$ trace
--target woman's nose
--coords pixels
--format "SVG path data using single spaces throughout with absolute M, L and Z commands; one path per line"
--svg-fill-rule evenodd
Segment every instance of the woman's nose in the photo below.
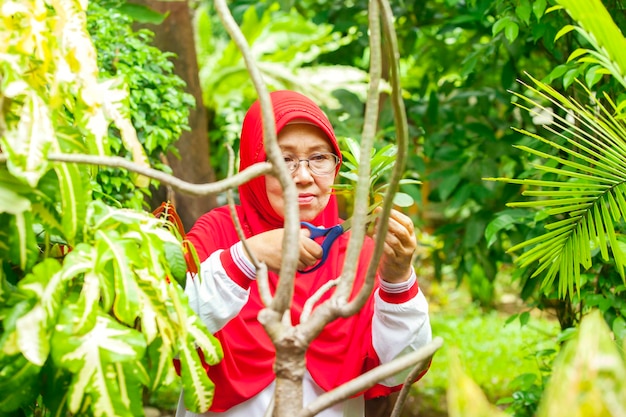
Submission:
M 313 176 L 308 163 L 301 163 L 307 161 L 300 161 L 296 169 L 292 174 L 296 182 L 306 182 L 313 181 Z

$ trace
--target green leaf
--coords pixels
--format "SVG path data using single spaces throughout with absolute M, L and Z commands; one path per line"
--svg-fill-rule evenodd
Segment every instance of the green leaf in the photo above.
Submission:
M 524 311 L 526 312 L 521 313 L 519 317 L 520 323 L 521 326 L 525 326 L 528 322 L 530 318 L 530 314 L 528 311 Z
M 576 27 L 572 25 L 567 25 L 560 29 L 559 31 L 556 35 L 555 37 L 555 41 L 566 34 L 576 29 Z
M 568 58 L 567 61 L 568 62 L 575 60 L 579 57 L 589 53 L 589 50 L 581 48 L 578 48 L 571 53 Z
M 47 360 L 50 349 L 50 336 L 56 317 L 59 312 L 61 300 L 66 291 L 60 272 L 61 268 L 59 261 L 48 258 L 33 267 L 32 273 L 19 282 L 18 288 L 25 293 L 38 298 L 35 304 L 17 320 L 16 327 L 18 345 L 23 355 L 32 363 L 42 367 Z
M 563 6 L 570 16 L 584 28 L 585 33 L 589 33 L 587 39 L 591 42 L 598 54 L 606 58 L 604 61 L 608 63 L 616 63 L 617 69 L 611 65 L 607 66 L 612 72 L 618 81 L 625 85 L 626 81 L 624 77 L 626 73 L 626 39 L 612 18 L 608 11 L 600 0 L 559 0 L 559 4 Z
M 131 416 L 129 404 L 120 393 L 120 384 L 123 378 L 121 364 L 125 363 L 136 368 L 146 349 L 145 341 L 141 334 L 135 330 L 119 324 L 108 315 L 100 314 L 93 329 L 83 334 L 75 333 L 74 324 L 80 315 L 77 306 L 67 305 L 62 312 L 52 339 L 52 356 L 56 364 L 74 374 L 68 395 L 69 411 L 77 413 L 88 395 L 93 400 L 89 406 L 95 416 Z
M 539 21 L 543 15 L 544 12 L 546 8 L 547 2 L 547 0 L 535 0 L 532 5 L 532 9 L 537 21 Z
M 23 212 L 14 216 L 10 216 L 9 219 L 4 226 L 8 232 L 8 240 L 7 238 L 9 260 L 26 272 L 36 262 L 39 252 L 35 236 L 33 231 L 32 216 L 31 212 Z
M 551 12 L 563 9 L 563 6 L 559 5 L 549 7 L 546 11 L 545 14 L 551 13 Z
M 4 184 L 0 183 L 0 213 L 7 213 L 15 215 L 31 210 L 31 202 L 26 198 L 18 194 L 9 188 L 6 188 Z
M 447 175 L 442 179 L 440 184 L 438 188 L 441 201 L 444 201 L 452 194 L 457 187 L 460 182 L 462 178 L 458 170 L 452 170 L 447 172 Z
M 612 327 L 613 334 L 614 334 L 617 341 L 623 343 L 624 340 L 626 340 L 626 320 L 623 318 L 625 317 L 617 316 L 613 322 Z
M 505 36 L 510 43 L 514 42 L 518 36 L 519 32 L 519 25 L 513 21 L 509 21 L 505 27 Z
M 393 204 L 400 207 L 410 207 L 415 203 L 413 199 L 410 195 L 401 192 L 397 192 L 394 197 Z
M 178 242 L 164 242 L 164 248 L 165 256 L 173 278 L 181 285 L 184 285 L 186 277 L 187 267 L 186 261 L 183 253 L 181 244 Z
M 83 179 L 79 168 L 77 164 L 62 163 L 54 165 L 54 169 L 58 177 L 61 196 L 61 201 L 62 223 L 64 235 L 69 245 L 74 246 L 77 238 L 86 218 L 86 202 L 85 195 L 86 191 L 83 187 Z
M 485 229 L 485 237 L 487 241 L 487 246 L 490 247 L 497 241 L 498 233 L 504 230 L 510 230 L 515 227 L 515 220 L 512 216 L 504 214 L 506 215 L 500 215 L 490 222 Z
M 515 13 L 527 26 L 530 22 L 530 18 L 532 10 L 529 0 L 520 0 L 518 4 L 515 9 Z
M 343 157 L 350 161 L 353 165 L 358 166 L 360 157 L 360 145 L 356 139 L 349 137 L 343 137 L 341 138 L 343 146 L 342 147 L 342 153 Z
M 576 68 L 568 71 L 564 74 L 563 79 L 563 87 L 566 89 L 571 86 L 574 82 L 576 78 L 580 73 L 580 68 Z
M 519 314 L 516 313 L 511 315 L 505 320 L 505 324 L 507 325 L 511 323 L 517 319 L 518 319 L 519 315 Z
M 585 74 L 585 81 L 587 86 L 591 88 L 592 87 L 598 82 L 599 82 L 602 77 L 602 76 L 606 74 L 606 70 L 602 69 L 600 66 L 596 65 L 589 68 L 589 69 Z
M 496 21 L 492 27 L 492 35 L 494 36 L 505 29 L 506 26 L 511 22 L 510 17 L 507 16 L 503 18 Z
M 22 355 L 8 355 L 0 354 L 0 391 L 2 394 L 0 397 L 0 412 L 5 413 L 10 413 L 16 411 L 20 408 L 30 406 L 36 399 L 39 393 L 39 389 L 42 379 L 40 373 L 41 367 L 34 364 L 29 361 Z
M 95 232 L 95 237 L 98 243 L 97 248 L 100 255 L 104 252 L 111 256 L 112 267 L 114 272 L 115 294 L 115 298 L 113 304 L 113 310 L 117 318 L 129 325 L 133 324 L 139 310 L 139 305 L 137 287 L 134 274 L 130 266 L 129 259 L 132 259 L 134 253 L 136 254 L 137 247 L 133 247 L 133 243 L 124 238 L 119 236 L 116 232 L 99 230 Z

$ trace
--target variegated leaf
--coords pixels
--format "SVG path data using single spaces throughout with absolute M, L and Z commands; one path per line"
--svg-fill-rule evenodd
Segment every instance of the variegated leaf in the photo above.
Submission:
M 76 413 L 86 400 L 86 396 L 90 396 L 92 400 L 90 407 L 94 416 L 114 416 L 132 415 L 127 404 L 123 400 L 119 392 L 121 378 L 116 364 L 123 362 L 133 364 L 143 356 L 146 348 L 145 341 L 141 334 L 135 330 L 119 324 L 109 316 L 102 314 L 98 316 L 95 326 L 88 333 L 76 334 L 74 324 L 80 314 L 75 306 L 69 305 L 64 308 L 52 341 L 54 348 L 52 352 L 53 358 L 58 365 L 75 374 L 69 392 L 68 403 L 71 412 Z
M 97 247 L 100 254 L 104 251 L 108 252 L 112 257 L 115 289 L 115 298 L 113 302 L 113 310 L 117 318 L 129 325 L 133 324 L 139 311 L 139 304 L 137 284 L 135 280 L 135 276 L 128 262 L 130 256 L 128 248 L 133 244 L 126 239 L 121 237 L 116 233 L 112 231 L 106 232 L 99 230 L 95 233 L 95 238 L 98 243 Z
M 103 91 L 101 96 L 104 98 L 103 107 L 106 114 L 114 123 L 119 130 L 122 141 L 126 149 L 131 153 L 133 161 L 137 164 L 146 167 L 150 167 L 147 155 L 137 135 L 128 113 L 128 95 L 127 87 L 122 85 L 119 79 L 111 79 L 101 83 L 100 87 Z M 133 174 L 132 178 L 136 186 L 141 187 L 147 187 L 150 181 L 149 178 L 139 175 Z
M 163 339 L 155 339 L 153 343 L 148 346 L 148 354 L 151 363 L 150 372 L 150 378 L 152 382 L 150 388 L 153 392 L 166 381 L 175 376 L 175 371 L 173 366 L 172 347 L 171 341 L 165 344 Z
M 15 215 L 17 214 L 21 214 L 26 211 L 31 211 L 31 202 L 26 198 L 18 194 L 11 189 L 6 187 L 4 183 L 0 183 L 0 213 L 7 213 Z
M 60 307 L 62 296 L 66 293 L 62 277 L 60 264 L 55 259 L 47 258 L 33 268 L 32 273 L 28 275 L 19 283 L 18 288 L 24 293 L 37 300 L 30 310 L 21 316 L 16 322 L 17 341 L 21 352 L 29 361 L 38 366 L 43 366 L 48 357 L 50 346 L 50 334 Z
M 202 323 L 197 315 L 192 313 L 189 317 L 187 323 L 188 331 L 194 342 L 198 347 L 202 349 L 205 359 L 208 364 L 215 364 L 219 362 L 223 356 L 223 352 L 219 341 L 212 335 L 208 331 L 205 325 Z
M 10 216 L 8 220 L 5 224 L 5 227 L 8 232 L 8 252 L 10 261 L 24 270 L 28 270 L 36 261 L 38 254 L 38 249 L 35 236 L 33 232 L 32 214 L 28 212 L 23 212 L 14 216 Z
M 86 191 L 83 186 L 83 178 L 77 164 L 63 163 L 55 164 L 54 169 L 58 178 L 61 197 L 61 201 L 62 223 L 64 235 L 69 245 L 74 247 L 77 237 L 79 237 L 86 218 L 86 201 L 85 197 Z
M 58 13 L 59 19 L 57 27 L 57 34 L 63 55 L 70 68 L 77 76 L 77 83 L 81 90 L 79 97 L 90 107 L 95 107 L 101 104 L 100 97 L 90 95 L 92 90 L 97 89 L 98 79 L 97 53 L 87 30 L 85 10 L 82 4 L 75 0 L 70 1 L 50 0 L 51 4 Z
M 34 91 L 29 91 L 24 97 L 24 101 L 19 116 L 19 121 L 14 129 L 9 127 L 0 138 L 0 142 L 3 146 L 3 151 L 7 153 L 9 157 L 7 164 L 10 172 L 16 177 L 21 179 L 32 187 L 36 187 L 41 176 L 48 170 L 47 153 L 54 140 L 54 130 L 47 105 Z
M 161 287 L 168 285 L 162 277 L 156 276 L 147 270 L 140 270 L 136 272 L 138 277 L 137 283 L 138 293 L 140 304 L 139 316 L 141 317 L 142 326 L 142 330 L 146 337 L 148 343 L 152 343 L 157 336 L 164 330 L 169 333 L 169 329 L 158 329 L 157 318 L 161 319 L 168 323 L 169 314 L 167 307 L 168 300 L 165 296 L 167 293 Z
M 182 343 L 180 352 L 181 376 L 183 385 L 184 401 L 185 406 L 193 412 L 200 413 L 206 412 L 212 404 L 214 389 L 214 384 L 208 377 L 206 372 L 194 347 L 192 339 Z

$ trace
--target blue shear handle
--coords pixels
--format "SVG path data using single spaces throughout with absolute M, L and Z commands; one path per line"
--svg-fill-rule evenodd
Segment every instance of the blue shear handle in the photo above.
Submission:
M 320 268 L 326 261 L 330 251 L 330 248 L 334 242 L 344 231 L 340 224 L 329 228 L 318 227 L 308 222 L 301 222 L 301 225 L 307 228 L 310 232 L 310 238 L 313 239 L 320 237 L 325 237 L 322 243 L 323 254 L 321 260 L 312 268 L 305 270 L 299 270 L 300 273 L 310 273 Z

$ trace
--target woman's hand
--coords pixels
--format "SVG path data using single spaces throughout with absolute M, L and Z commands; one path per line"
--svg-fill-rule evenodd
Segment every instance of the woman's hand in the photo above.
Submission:
M 264 262 L 270 271 L 279 272 L 282 260 L 282 244 L 285 228 L 271 230 L 251 237 L 247 241 L 249 247 L 259 261 Z M 316 242 L 308 237 L 311 235 L 308 229 L 300 229 L 299 244 L 298 270 L 303 270 L 313 266 L 321 259 L 323 254 L 322 247 Z
M 392 209 L 390 213 L 388 231 L 385 237 L 384 250 L 379 264 L 378 271 L 381 278 L 390 283 L 396 283 L 405 281 L 410 278 L 412 270 L 412 259 L 416 250 L 417 244 L 412 220 L 407 216 L 400 212 Z M 373 238 L 376 239 L 379 227 L 379 219 L 378 217 Z M 379 206 L 374 212 L 378 214 L 383 210 Z

